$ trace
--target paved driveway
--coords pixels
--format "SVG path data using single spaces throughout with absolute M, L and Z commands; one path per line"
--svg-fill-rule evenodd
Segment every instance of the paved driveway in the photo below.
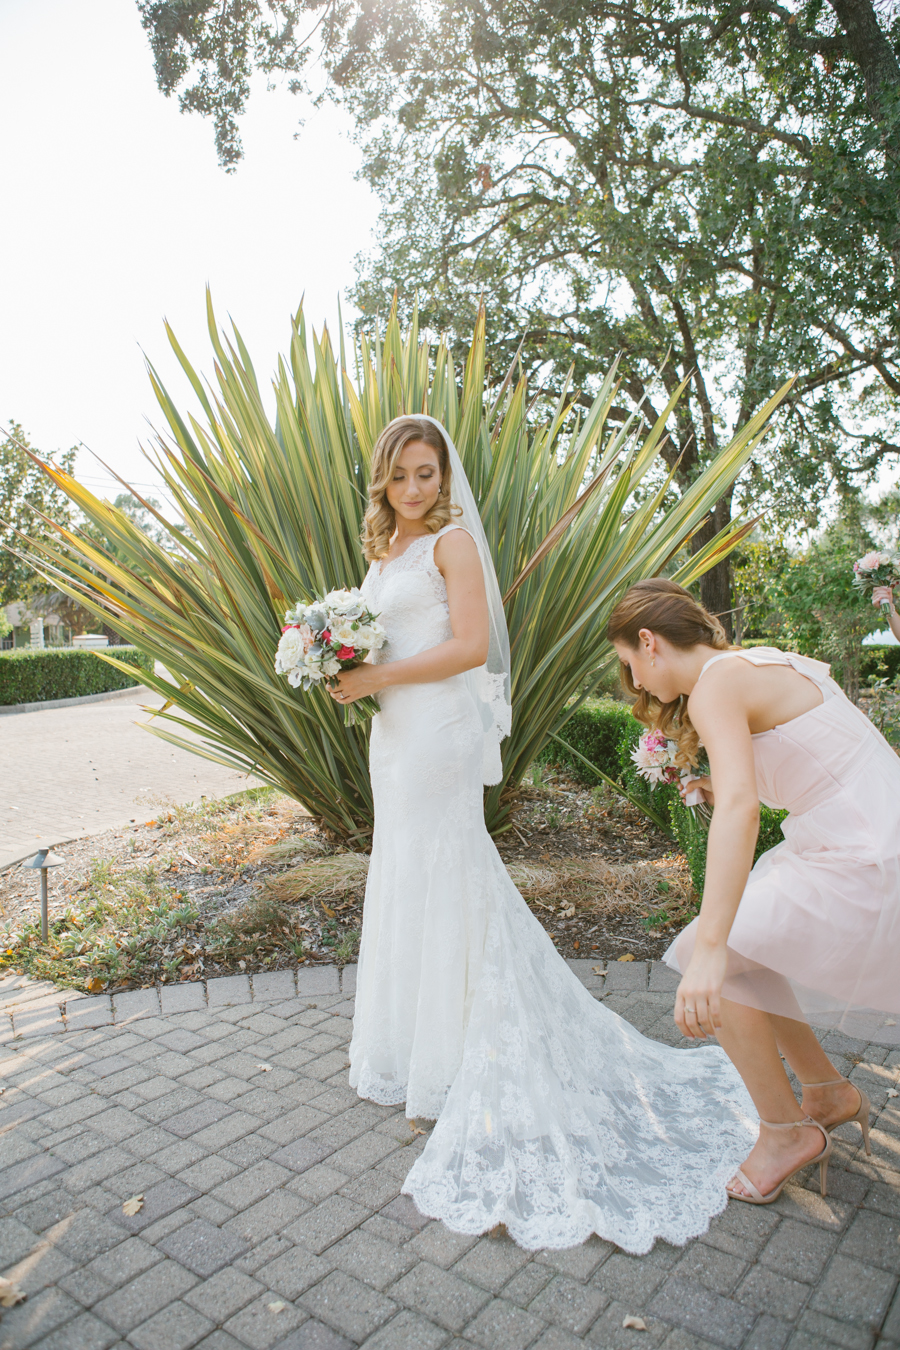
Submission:
M 319 967 L 87 998 L 10 978 L 0 984 L 0 1058 L 0 1270 L 28 1290 L 28 1300 L 1 1317 L 0 1350 L 354 1350 L 582 1350 L 829 1350 L 895 1350 L 900 1343 L 900 1112 L 897 1108 L 900 1054 L 832 1035 L 826 1041 L 837 1062 L 874 1100 L 873 1159 L 862 1156 L 858 1129 L 844 1128 L 829 1172 L 830 1196 L 815 1193 L 815 1167 L 768 1209 L 731 1203 L 705 1236 L 682 1249 L 659 1243 L 647 1257 L 631 1257 L 597 1238 L 569 1251 L 527 1253 L 504 1237 L 462 1238 L 420 1215 L 399 1190 L 422 1141 L 398 1110 L 361 1101 L 346 1085 L 354 970 Z M 594 994 L 649 1034 L 674 1042 L 672 973 L 657 964 L 614 964 L 600 977 L 587 961 L 572 965 Z M 123 1214 L 123 1201 L 139 1193 L 144 1205 L 132 1218 Z M 622 1327 L 629 1316 L 644 1319 L 644 1331 Z
M 0 870 L 44 847 L 151 816 L 162 802 L 183 803 L 205 796 L 222 797 L 252 785 L 256 780 L 172 746 L 141 728 L 150 719 L 143 707 L 162 707 L 163 699 L 143 687 L 127 695 L 106 701 L 0 717 Z

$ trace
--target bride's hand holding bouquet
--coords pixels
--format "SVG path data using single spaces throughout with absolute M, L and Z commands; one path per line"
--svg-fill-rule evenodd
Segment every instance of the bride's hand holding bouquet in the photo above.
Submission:
M 276 672 L 287 676 L 290 685 L 307 691 L 318 684 L 325 684 L 333 696 L 345 709 L 345 725 L 356 725 L 380 710 L 373 696 L 382 686 L 374 666 L 362 664 L 369 653 L 380 649 L 386 638 L 385 631 L 360 590 L 336 589 L 308 605 L 298 604 L 286 614 L 275 662 Z

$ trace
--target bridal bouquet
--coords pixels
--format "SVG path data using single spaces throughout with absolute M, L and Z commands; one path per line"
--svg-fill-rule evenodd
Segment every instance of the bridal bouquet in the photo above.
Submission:
M 900 557 L 896 554 L 885 551 L 871 551 L 854 563 L 854 573 L 853 584 L 864 596 L 871 596 L 876 587 L 895 587 L 900 581 Z M 890 615 L 891 609 L 888 601 L 881 601 L 881 610 L 886 616 Z
M 340 672 L 361 664 L 368 652 L 380 649 L 387 636 L 361 592 L 355 588 L 334 590 L 309 605 L 298 604 L 286 613 L 275 661 L 275 672 L 286 675 L 290 685 L 308 690 L 326 680 L 333 688 Z M 374 697 L 365 697 L 344 708 L 344 725 L 355 725 L 380 710 Z
M 693 776 L 690 770 L 679 770 L 676 764 L 677 745 L 656 728 L 642 734 L 635 749 L 631 752 L 631 758 L 636 767 L 637 774 L 654 786 L 661 783 L 672 784 L 679 781 L 684 782 Z M 705 800 L 698 788 L 686 794 L 684 799 L 686 807 L 703 806 Z

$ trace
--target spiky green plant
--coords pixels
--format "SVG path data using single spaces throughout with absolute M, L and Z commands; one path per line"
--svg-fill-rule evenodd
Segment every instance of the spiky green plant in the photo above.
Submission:
M 394 315 L 374 347 L 361 341 L 352 378 L 325 333 L 308 343 L 302 312 L 295 318 L 289 359 L 279 361 L 275 382 L 276 425 L 268 418 L 249 355 L 236 330 L 232 342 L 220 337 L 210 302 L 208 312 L 218 389 L 208 390 L 169 331 L 172 345 L 206 418 L 183 418 L 152 367 L 149 373 L 169 430 L 157 445 L 155 461 L 189 530 L 184 533 L 148 506 L 172 538 L 169 550 L 152 541 L 124 514 L 49 463 L 41 465 L 110 543 L 106 549 L 60 527 L 58 548 L 36 543 L 32 552 L 45 574 L 162 663 L 169 675 L 141 677 L 168 701 L 149 729 L 165 739 L 279 786 L 344 838 L 370 831 L 373 809 L 367 766 L 367 725 L 345 729 L 340 708 L 319 690 L 305 695 L 274 674 L 273 661 L 286 605 L 340 585 L 361 584 L 365 570 L 359 539 L 371 450 L 385 423 L 402 412 L 426 411 L 445 424 L 461 455 L 481 510 L 505 598 L 513 661 L 513 731 L 503 746 L 504 780 L 485 795 L 488 827 L 502 829 L 512 787 L 570 714 L 573 695 L 588 693 L 612 655 L 603 633 L 609 610 L 629 584 L 659 572 L 683 547 L 748 459 L 787 387 L 752 419 L 670 510 L 662 510 L 669 479 L 647 489 L 679 390 L 646 435 L 637 414 L 616 428 L 607 423 L 617 384 L 612 370 L 585 417 L 577 418 L 565 393 L 541 420 L 513 371 L 491 397 L 486 394 L 485 315 L 479 318 L 464 369 L 459 376 L 445 344 L 431 351 L 414 324 L 404 336 Z M 688 584 L 737 542 L 745 527 L 732 526 L 674 574 Z

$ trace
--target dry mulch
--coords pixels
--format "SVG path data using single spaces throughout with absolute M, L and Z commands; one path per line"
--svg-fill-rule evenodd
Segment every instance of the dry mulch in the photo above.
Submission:
M 368 858 L 336 847 L 299 805 L 281 794 L 263 788 L 218 802 L 161 809 L 152 821 L 63 845 L 54 851 L 66 861 L 51 877 L 49 944 L 41 943 L 36 874 L 15 867 L 0 877 L 0 970 L 16 970 L 93 992 L 321 962 L 343 964 L 356 959 Z M 518 794 L 509 829 L 497 839 L 500 855 L 525 898 L 564 956 L 607 960 L 657 958 L 695 908 L 685 861 L 640 813 L 607 789 L 590 790 L 546 769 Z

